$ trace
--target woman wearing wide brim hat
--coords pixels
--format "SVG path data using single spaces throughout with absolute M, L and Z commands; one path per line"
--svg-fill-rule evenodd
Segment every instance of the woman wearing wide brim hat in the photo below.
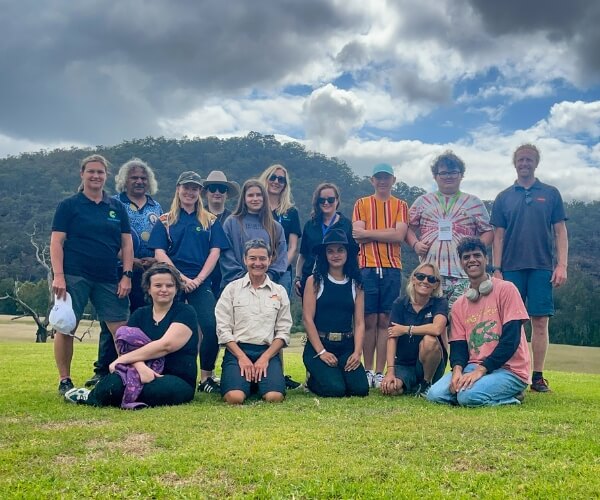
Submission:
M 202 180 L 203 186 L 202 191 L 206 198 L 206 209 L 215 216 L 222 226 L 226 220 L 232 213 L 226 206 L 227 200 L 237 198 L 240 192 L 240 187 L 238 183 L 233 181 L 229 181 L 224 173 L 219 170 L 213 170 L 208 174 L 207 178 Z M 219 264 L 217 264 L 210 277 L 211 284 L 211 288 L 216 299 L 220 297 L 220 287 L 222 276 Z
M 308 339 L 303 354 L 303 360 L 309 375 L 306 386 L 316 394 L 323 397 L 366 396 L 369 390 L 366 374 L 361 361 L 365 330 L 364 319 L 364 294 L 361 284 L 355 247 L 349 242 L 346 232 L 340 228 L 334 228 L 326 233 L 321 243 L 312 248 L 316 258 L 314 270 L 306 282 L 303 301 L 303 319 Z

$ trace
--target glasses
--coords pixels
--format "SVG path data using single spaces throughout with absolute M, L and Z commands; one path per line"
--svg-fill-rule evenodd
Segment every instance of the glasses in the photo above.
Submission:
M 423 282 L 421 281 L 427 280 L 427 282 L 431 284 L 435 284 L 439 281 L 437 277 L 433 275 L 429 275 L 422 273 L 415 273 L 414 276 L 417 280 Z
M 442 172 L 438 172 L 438 174 L 437 175 L 442 178 L 456 178 L 460 176 L 461 175 L 460 171 L 444 171 Z
M 214 184 L 213 185 L 209 185 L 205 187 L 210 193 L 214 193 L 218 191 L 219 193 L 223 194 L 228 192 L 228 187 L 224 185 Z
M 531 204 L 533 200 L 531 191 L 526 190 L 525 193 L 525 201 L 526 205 L 531 205 Z
M 288 182 L 287 181 L 285 176 L 280 176 L 273 174 L 267 179 L 271 182 L 275 182 L 276 181 L 283 185 L 284 185 Z
M 319 205 L 322 205 L 326 203 L 333 204 L 336 200 L 336 198 L 334 197 L 330 197 L 322 198 L 324 197 L 319 197 L 317 200 Z

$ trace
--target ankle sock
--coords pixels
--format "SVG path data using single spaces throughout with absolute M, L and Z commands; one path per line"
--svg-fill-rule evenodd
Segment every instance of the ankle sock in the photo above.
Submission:
M 534 371 L 532 375 L 532 380 L 539 380 L 543 378 L 543 372 Z

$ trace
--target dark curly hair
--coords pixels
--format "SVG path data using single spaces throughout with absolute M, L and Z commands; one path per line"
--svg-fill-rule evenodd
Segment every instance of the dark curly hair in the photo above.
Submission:
M 328 276 L 329 266 L 326 254 L 326 245 L 316 254 L 315 266 L 312 274 L 314 282 L 315 293 L 318 293 L 320 286 Z M 344 245 L 347 253 L 347 258 L 343 268 L 344 274 L 349 278 L 354 281 L 357 287 L 362 287 L 362 282 L 356 253 L 351 245 Z

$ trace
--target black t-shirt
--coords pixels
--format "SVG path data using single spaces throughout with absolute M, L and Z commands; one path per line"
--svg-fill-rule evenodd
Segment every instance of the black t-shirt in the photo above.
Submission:
M 312 219 L 305 223 L 300 249 L 300 253 L 305 259 L 302 271 L 302 279 L 304 283 L 312 273 L 315 261 L 315 257 L 313 253 L 313 248 L 323 242 L 324 232 L 323 224 Z M 342 214 L 340 212 L 338 221 L 327 229 L 328 230 L 335 228 L 342 229 L 346 234 L 351 247 L 357 248 L 357 245 L 352 236 L 352 222 Z
M 96 282 L 117 283 L 119 278 L 117 273 L 118 261 L 117 255 L 121 248 L 121 238 L 123 233 L 131 233 L 129 219 L 125 209 L 121 202 L 108 196 L 104 193 L 102 201 L 98 203 L 91 200 L 81 192 L 60 202 L 56 210 L 52 225 L 52 231 L 62 232 L 66 233 L 63 264 L 65 274 L 80 276 Z
M 434 316 L 441 314 L 448 318 L 448 304 L 445 298 L 432 297 L 424 307 L 417 313 L 413 308 L 408 297 L 404 296 L 396 299 L 393 304 L 390 316 L 390 321 L 398 324 L 418 326 L 433 323 Z M 403 335 L 397 338 L 396 358 L 395 365 L 414 366 L 419 358 L 419 345 L 423 337 L 422 335 L 414 335 L 410 337 L 407 335 Z M 438 337 L 443 350 L 446 358 L 446 352 L 441 337 Z
M 198 350 L 198 329 L 197 316 L 192 306 L 179 302 L 174 302 L 170 309 L 163 319 L 156 326 L 152 314 L 152 306 L 145 306 L 138 309 L 133 313 L 128 322 L 128 326 L 140 328 L 152 341 L 162 338 L 172 323 L 180 323 L 192 329 L 192 335 L 186 344 L 179 350 L 165 356 L 165 365 L 163 374 L 174 375 L 184 380 L 193 387 L 195 387 L 197 376 L 197 366 L 196 362 Z
M 279 215 L 276 210 L 272 211 L 273 218 L 282 225 L 285 234 L 286 244 L 289 244 L 289 234 L 296 234 L 300 238 L 302 235 L 299 216 L 297 209 L 295 207 L 291 207 L 285 214 Z

